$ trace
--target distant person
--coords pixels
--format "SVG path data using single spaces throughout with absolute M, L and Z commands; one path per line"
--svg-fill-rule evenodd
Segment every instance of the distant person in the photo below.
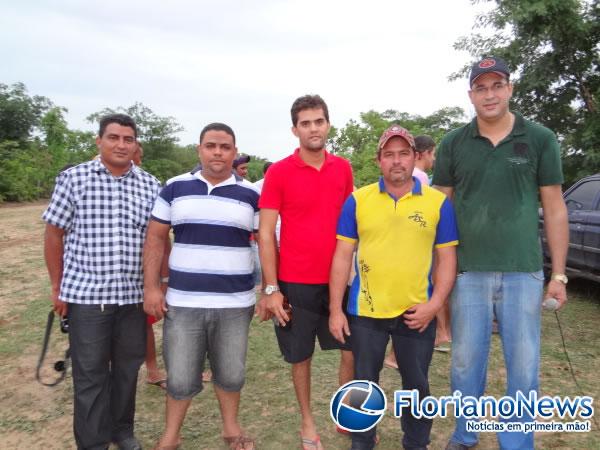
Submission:
M 433 169 L 435 162 L 435 141 L 429 135 L 419 135 L 414 138 L 417 155 L 415 162 L 415 167 L 412 175 L 415 176 L 420 180 L 423 185 L 430 185 L 430 179 L 428 173 Z
M 254 254 L 254 275 L 255 285 L 262 289 L 262 274 L 259 255 L 258 245 L 256 240 L 252 239 L 251 242 Z M 253 183 L 260 195 L 262 191 L 264 179 L 269 168 L 272 164 L 272 162 L 266 162 L 263 166 L 263 178 Z M 276 230 L 277 240 L 279 243 L 279 236 L 280 220 L 278 220 L 277 228 Z
M 252 158 L 248 155 L 239 155 L 233 163 L 233 168 L 236 173 L 242 178 L 247 178 L 248 172 L 249 163 Z
M 207 355 L 213 374 L 213 385 L 220 407 L 223 425 L 222 438 L 232 450 L 254 450 L 254 441 L 241 428 L 238 421 L 240 393 L 245 381 L 245 368 L 249 326 L 254 313 L 255 295 L 252 274 L 252 254 L 249 238 L 258 225 L 258 193 L 251 183 L 232 174 L 232 165 L 237 153 L 234 131 L 223 123 L 211 123 L 201 131 L 198 153 L 203 169 L 194 173 L 186 173 L 170 179 L 162 190 L 154 208 L 144 249 L 145 294 L 144 305 L 146 312 L 160 319 L 164 314 L 163 339 L 163 354 L 167 370 L 167 396 L 165 429 L 156 448 L 177 448 L 180 444 L 180 431 L 192 398 L 203 390 L 201 374 Z M 169 278 L 166 299 L 159 285 L 164 244 L 173 229 L 174 242 L 169 262 Z
M 264 182 L 264 179 L 268 170 L 273 163 L 271 162 L 266 162 L 263 166 L 263 178 L 259 179 L 258 181 L 254 182 L 254 185 L 258 188 L 261 193 L 262 191 L 263 186 Z
M 291 364 L 293 382 L 302 418 L 301 429 L 302 449 L 318 450 L 322 448 L 310 404 L 311 376 L 311 361 L 317 336 L 323 350 L 342 349 L 339 373 L 340 384 L 352 380 L 352 356 L 349 343 L 343 344 L 335 340 L 329 331 L 329 273 L 336 240 L 335 229 L 342 205 L 353 189 L 352 171 L 349 162 L 327 152 L 325 146 L 330 126 L 327 104 L 317 95 L 308 95 L 296 99 L 291 108 L 292 131 L 299 141 L 299 146 L 292 155 L 272 165 L 268 170 L 260 200 L 260 215 L 259 250 L 265 285 L 256 313 L 264 320 L 273 316 L 279 325 L 274 328 L 284 360 Z M 279 253 L 275 237 L 276 223 L 281 216 L 281 237 Z M 291 318 L 284 309 L 284 297 L 292 307 Z
M 59 174 L 52 197 L 43 217 L 46 223 L 45 242 L 45 257 L 52 288 L 51 296 L 56 314 L 68 317 L 74 391 L 74 433 L 77 448 L 107 448 L 113 442 L 122 450 L 142 449 L 134 434 L 135 399 L 138 371 L 144 359 L 146 347 L 146 317 L 143 310 L 142 248 L 153 203 L 160 189 L 159 181 L 131 162 L 136 148 L 137 128 L 132 118 L 122 114 L 111 114 L 101 118 L 96 144 L 101 158 L 78 165 Z
M 544 280 L 538 225 L 538 207 L 542 208 L 552 263 L 552 273 L 545 296 L 556 298 L 561 307 L 567 302 L 565 261 L 569 242 L 567 212 L 560 188 L 563 181 L 559 143 L 552 131 L 509 110 L 509 101 L 513 92 L 509 69 L 505 61 L 496 57 L 486 57 L 472 65 L 469 80 L 469 96 L 477 115 L 470 123 L 448 133 L 440 143 L 433 179 L 434 185 L 454 201 L 461 244 L 458 249 L 458 277 L 450 301 L 452 337 L 451 391 L 478 398 L 484 394 L 493 318 L 497 318 L 507 374 L 506 396 L 514 398 L 518 390 L 526 396 L 539 388 L 541 309 Z M 465 450 L 478 444 L 478 434 L 467 430 L 467 417 L 456 418 L 456 427 L 446 449 Z M 500 432 L 497 436 L 501 449 L 534 449 L 534 432 Z M 508 422 L 532 422 L 532 417 L 525 411 L 522 417 L 512 416 Z
M 146 345 L 146 354 L 144 363 L 146 367 L 146 383 L 166 390 L 166 378 L 159 368 L 157 363 L 155 337 L 154 335 L 153 324 L 157 322 L 156 318 L 150 315 L 146 315 L 146 334 L 147 338 Z M 163 258 L 163 265 L 161 269 L 161 287 L 166 293 L 166 284 L 168 281 L 168 257 L 170 250 L 170 241 L 166 241 L 165 254 Z M 136 166 L 141 167 L 143 157 L 144 153 L 142 145 L 138 141 L 132 160 Z
M 134 153 L 132 161 L 136 166 L 141 167 L 142 162 L 144 154 L 144 151 L 142 145 L 138 142 L 135 150 Z
M 355 379 L 378 382 L 388 342 L 391 338 L 399 365 L 403 390 L 418 390 L 421 399 L 430 395 L 428 375 L 435 339 L 435 316 L 446 301 L 456 278 L 456 247 L 458 240 L 454 212 L 449 200 L 440 192 L 420 183 L 412 174 L 416 158 L 415 143 L 411 134 L 399 125 L 393 125 L 381 135 L 377 150 L 377 163 L 382 175 L 377 182 L 357 190 L 345 202 L 337 229 L 337 246 L 334 254 L 329 285 L 331 294 L 329 326 L 334 337 L 343 344 L 351 337 Z M 406 406 L 402 412 L 401 423 L 404 434 L 402 445 L 404 449 L 425 449 L 429 445 L 432 419 L 414 417 Z M 367 431 L 352 433 L 352 450 L 371 450 L 375 446 L 376 428 Z M 347 308 L 349 321 L 342 308 L 343 299 L 356 249 L 358 273 L 353 282 Z M 434 269 L 433 261 L 434 253 L 437 261 Z

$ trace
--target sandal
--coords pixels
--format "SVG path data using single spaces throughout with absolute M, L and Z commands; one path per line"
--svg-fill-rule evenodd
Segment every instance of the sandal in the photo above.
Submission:
M 147 380 L 146 382 L 147 384 L 159 387 L 164 390 L 166 390 L 167 386 L 167 380 L 165 379 L 160 379 L 155 381 Z
M 228 445 L 230 450 L 255 450 L 255 443 L 254 439 L 241 433 L 240 435 L 236 436 L 227 437 L 223 437 L 223 440 L 227 446 Z
M 322 450 L 323 448 L 319 435 L 317 435 L 317 436 L 314 440 L 307 438 L 301 436 L 301 448 L 304 450 Z

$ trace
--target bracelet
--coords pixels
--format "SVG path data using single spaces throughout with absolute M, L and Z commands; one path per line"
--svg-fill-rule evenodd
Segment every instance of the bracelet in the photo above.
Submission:
M 169 277 L 167 276 L 165 277 L 161 277 L 160 279 L 160 283 L 168 283 L 169 281 Z

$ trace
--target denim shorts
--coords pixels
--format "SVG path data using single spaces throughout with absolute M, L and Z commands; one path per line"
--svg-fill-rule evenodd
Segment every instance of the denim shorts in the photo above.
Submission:
M 201 377 L 207 354 L 213 375 L 213 383 L 225 391 L 240 392 L 245 380 L 245 367 L 249 327 L 254 311 L 254 306 L 238 308 L 195 308 L 170 306 L 163 324 L 163 355 L 167 372 L 167 393 L 176 400 L 190 399 L 203 390 Z

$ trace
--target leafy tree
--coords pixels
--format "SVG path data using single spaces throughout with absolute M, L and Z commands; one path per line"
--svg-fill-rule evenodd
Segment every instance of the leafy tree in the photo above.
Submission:
M 248 165 L 248 174 L 247 179 L 252 182 L 258 181 L 260 179 L 264 177 L 263 172 L 264 168 L 264 164 L 269 161 L 267 159 L 259 156 L 250 155 L 251 157 L 250 161 Z
M 135 104 L 128 107 L 107 108 L 92 114 L 87 117 L 88 122 L 98 123 L 102 116 L 117 112 L 127 114 L 135 120 L 138 133 L 138 139 L 144 148 L 144 161 L 142 166 L 163 182 L 172 177 L 193 168 L 197 161 L 197 156 L 190 157 L 192 154 L 187 147 L 183 148 L 177 145 L 178 139 L 177 134 L 185 129 L 173 117 L 157 115 L 152 109 L 137 101 Z M 195 155 L 195 148 L 193 154 Z
M 29 139 L 34 131 L 39 125 L 42 114 L 53 106 L 51 101 L 45 97 L 41 96 L 29 96 L 26 88 L 23 83 L 17 83 L 10 86 L 0 83 L 0 142 L 8 140 L 23 142 Z
M 406 128 L 415 136 L 422 134 L 427 134 L 431 136 L 438 142 L 446 132 L 463 124 L 462 120 L 464 115 L 463 109 L 456 107 L 441 109 L 428 116 L 423 117 L 393 110 L 388 110 L 381 113 L 374 111 L 370 111 L 360 114 L 360 121 L 350 120 L 346 126 L 338 130 L 333 128 L 329 138 L 328 145 L 332 152 L 349 160 L 353 168 L 355 184 L 359 187 L 376 181 L 379 175 L 379 170 L 375 162 L 378 140 L 383 133 L 391 124 L 398 124 Z
M 105 115 L 118 112 L 126 114 L 132 117 L 136 123 L 138 134 L 138 140 L 143 144 L 145 156 L 152 159 L 157 158 L 169 159 L 170 154 L 179 140 L 177 134 L 185 129 L 172 117 L 168 116 L 158 116 L 152 109 L 137 101 L 135 104 L 128 107 L 106 108 L 87 117 L 87 121 L 93 123 L 99 123 L 100 118 Z
M 513 100 L 515 108 L 526 116 L 545 125 L 557 133 L 562 145 L 566 180 L 568 185 L 580 177 L 600 170 L 600 0 L 486 0 L 496 5 L 493 9 L 477 18 L 473 34 L 461 38 L 454 45 L 456 49 L 466 50 L 474 57 L 479 58 L 486 55 L 496 55 L 504 58 L 514 70 L 515 85 Z M 468 64 L 450 78 L 462 77 L 468 70 Z

